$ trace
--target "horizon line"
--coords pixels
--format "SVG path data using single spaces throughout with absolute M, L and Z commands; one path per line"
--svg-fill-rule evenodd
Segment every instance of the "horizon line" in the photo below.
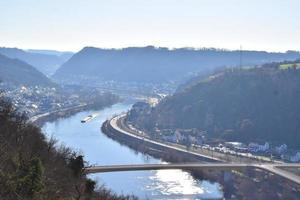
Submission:
M 187 46 L 177 47 L 173 47 L 154 45 L 136 45 L 120 47 L 101 47 L 89 45 L 87 45 L 76 49 L 80 49 L 79 50 L 75 50 L 76 48 L 68 49 L 56 48 L 58 49 L 50 48 L 32 48 L 28 47 L 10 46 L 0 46 L 0 48 L 15 48 L 20 49 L 25 51 L 36 50 L 40 50 L 64 52 L 76 53 L 84 49 L 85 48 L 93 48 L 109 50 L 120 50 L 130 48 L 143 48 L 152 47 L 158 49 L 167 49 L 171 51 L 172 50 L 184 49 L 197 50 L 208 50 L 229 51 L 254 51 L 259 52 L 276 53 L 280 53 L 295 52 L 300 53 L 300 50 L 286 49 L 288 50 L 276 50 L 256 49 L 247 49 L 233 48 L 211 47 L 195 47 Z

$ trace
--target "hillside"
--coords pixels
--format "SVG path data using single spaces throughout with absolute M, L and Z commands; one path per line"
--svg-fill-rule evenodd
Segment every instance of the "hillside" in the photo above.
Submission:
M 46 200 L 63 199 L 116 200 L 132 200 L 137 199 L 133 196 L 117 195 L 104 187 L 96 188 L 96 182 L 88 178 L 83 172 L 85 164 L 83 157 L 69 148 L 58 144 L 54 138 L 47 139 L 38 127 L 31 124 L 26 123 L 26 117 L 19 115 L 17 111 L 11 105 L 11 104 L 3 99 L 0 93 L 0 187 L 0 199 L 11 200 L 21 199 L 24 200 L 37 200 L 48 199 Z
M 300 116 L 300 70 L 295 67 L 284 69 L 280 68 L 281 64 L 277 63 L 272 63 L 259 68 L 241 69 L 229 69 L 201 80 L 196 84 L 190 86 L 161 101 L 156 107 L 152 108 L 144 106 L 138 113 L 136 109 L 131 111 L 128 119 L 136 124 L 136 125 L 152 131 L 156 128 L 161 129 L 171 129 L 182 128 L 184 129 L 195 128 L 200 131 L 206 131 L 208 136 L 212 138 L 219 138 L 228 140 L 247 141 L 266 141 L 286 143 L 292 146 L 300 147 L 298 142 L 300 139 L 300 126 L 299 122 Z
M 158 83 L 182 80 L 193 73 L 201 72 L 223 66 L 238 66 L 240 63 L 240 51 L 233 51 L 210 49 L 202 49 L 198 50 L 185 48 L 172 50 L 165 48 L 156 48 L 152 46 L 146 47 L 133 47 L 121 49 L 102 49 L 90 47 L 86 47 L 76 54 L 69 60 L 60 67 L 54 75 L 54 78 L 61 81 L 71 81 L 71 82 L 83 80 L 108 81 L 112 80 L 118 82 Z M 254 51 L 245 51 L 242 53 L 243 61 L 243 65 L 254 65 L 274 61 L 293 60 L 300 57 L 299 52 L 273 53 Z
M 61 55 L 57 54 L 52 53 L 54 52 L 44 51 L 40 50 L 40 51 L 36 50 L 26 51 L 20 49 L 14 48 L 6 48 L 2 47 L 4 48 L 0 48 L 0 54 L 4 55 L 10 58 L 16 58 L 25 62 L 33 66 L 38 70 L 48 76 L 54 73 L 58 68 L 61 65 L 67 60 L 69 59 L 71 55 L 67 53 L 68 54 L 61 53 Z
M 30 65 L 24 62 L 17 59 L 12 59 L 0 54 L 0 81 L 4 83 L 7 83 L 15 85 L 25 85 L 32 86 L 36 85 L 49 86 L 54 86 L 54 83 L 50 80 L 43 74 Z

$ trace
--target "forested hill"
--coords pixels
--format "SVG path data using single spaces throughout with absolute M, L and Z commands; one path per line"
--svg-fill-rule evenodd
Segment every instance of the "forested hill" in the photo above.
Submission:
M 24 62 L 17 59 L 12 59 L 0 54 L 0 82 L 13 84 L 14 85 L 22 85 L 33 86 L 38 85 L 51 87 L 55 85 L 52 81 L 43 74 L 37 70 L 32 66 Z
M 110 80 L 124 82 L 155 83 L 161 83 L 171 81 L 178 81 L 191 74 L 196 72 L 200 72 L 222 66 L 238 66 L 240 63 L 240 51 L 234 51 L 210 49 L 200 49 L 200 50 L 185 48 L 172 50 L 165 48 L 156 48 L 152 46 L 146 47 L 135 47 L 120 49 L 102 49 L 90 47 L 86 47 L 76 54 L 59 68 L 53 78 L 60 80 L 77 81 L 82 78 L 85 80 L 89 79 L 106 81 Z M 253 65 L 276 61 L 293 60 L 300 58 L 299 52 L 275 53 L 271 53 L 260 51 L 242 51 L 242 61 L 244 65 Z
M 299 121 L 300 117 L 300 64 L 276 63 L 272 63 L 259 68 L 241 69 L 229 69 L 201 80 L 197 83 L 161 101 L 156 107 L 137 113 L 131 112 L 131 119 L 140 126 L 150 130 L 156 127 L 160 129 L 192 128 L 207 131 L 209 137 L 221 138 L 229 140 L 248 141 L 271 141 L 283 143 L 299 147 L 300 135 L 300 125 Z

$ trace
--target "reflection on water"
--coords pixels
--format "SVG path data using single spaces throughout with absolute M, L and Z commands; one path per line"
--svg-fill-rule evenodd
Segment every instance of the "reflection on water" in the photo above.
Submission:
M 163 195 L 183 197 L 195 198 L 199 197 L 204 198 L 215 198 L 219 188 L 217 184 L 210 184 L 205 181 L 201 182 L 193 179 L 189 173 L 179 170 L 160 170 L 156 171 L 154 176 L 148 177 L 153 181 L 151 185 L 147 186 L 147 189 L 158 191 Z M 201 185 L 201 187 L 198 186 Z
M 54 122 L 46 123 L 42 128 L 48 137 L 52 135 L 61 142 L 71 147 L 84 153 L 86 160 L 91 164 L 101 165 L 118 164 L 132 164 L 155 163 L 163 163 L 161 161 L 134 151 L 125 146 L 118 143 L 108 138 L 101 132 L 100 127 L 105 120 L 113 115 L 129 109 L 129 105 L 122 104 L 118 104 L 98 112 L 101 114 L 91 121 L 84 123 L 79 122 L 81 119 L 91 114 L 93 112 L 82 112 L 65 119 L 60 119 Z M 160 170 L 156 171 L 150 171 L 118 172 L 98 174 L 89 175 L 114 191 L 120 194 L 134 194 L 143 199 L 147 198 L 152 199 L 214 199 L 222 197 L 222 193 L 218 184 L 205 181 L 197 181 L 188 173 L 181 170 Z

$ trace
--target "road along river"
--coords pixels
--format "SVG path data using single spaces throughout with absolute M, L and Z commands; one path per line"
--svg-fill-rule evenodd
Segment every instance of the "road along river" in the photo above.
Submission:
M 141 164 L 148 163 L 155 164 L 164 163 L 162 161 L 134 151 L 127 147 L 109 138 L 102 133 L 100 129 L 103 122 L 114 115 L 126 111 L 130 108 L 130 104 L 117 104 L 113 106 L 96 112 L 101 114 L 87 123 L 81 123 L 80 120 L 95 112 L 81 112 L 67 118 L 45 123 L 42 128 L 44 132 L 48 137 L 53 136 L 63 144 L 81 152 L 85 155 L 85 159 L 91 164 L 98 165 L 129 164 Z M 90 175 L 93 179 L 97 180 L 100 185 L 103 184 L 108 188 L 119 194 L 134 194 L 143 199 L 220 199 L 223 195 L 219 184 L 206 181 L 195 180 L 189 173 L 181 170 L 152 170 L 150 171 L 111 172 L 107 173 Z

